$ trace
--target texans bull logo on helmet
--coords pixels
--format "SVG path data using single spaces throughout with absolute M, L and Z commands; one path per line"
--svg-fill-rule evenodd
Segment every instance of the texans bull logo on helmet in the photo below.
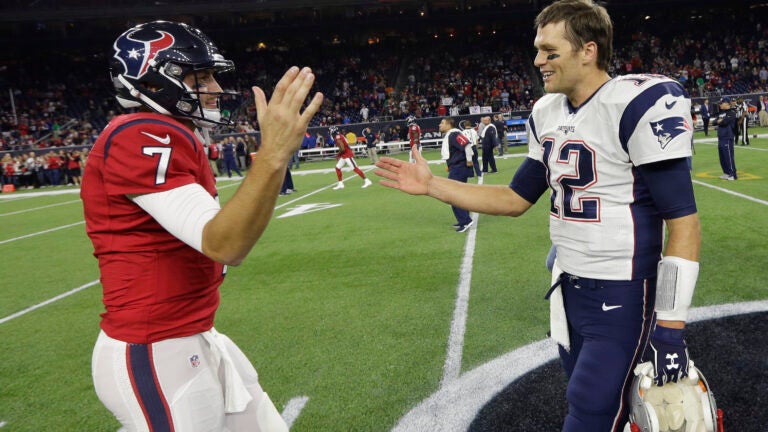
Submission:
M 175 40 L 173 36 L 166 31 L 152 31 L 158 37 L 148 40 L 143 40 L 132 37 L 142 32 L 132 32 L 124 34 L 115 41 L 114 46 L 116 52 L 114 57 L 123 63 L 125 67 L 124 75 L 133 78 L 137 79 L 143 76 L 146 72 L 152 60 L 156 57 L 158 53 L 173 46 Z

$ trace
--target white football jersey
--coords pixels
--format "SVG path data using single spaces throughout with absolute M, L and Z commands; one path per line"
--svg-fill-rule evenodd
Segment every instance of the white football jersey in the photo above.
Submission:
M 564 94 L 547 94 L 535 104 L 528 121 L 529 157 L 545 164 L 551 190 L 550 231 L 552 242 L 556 245 L 558 264 L 563 271 L 582 277 L 611 280 L 627 280 L 654 276 L 662 250 L 664 227 L 644 182 L 635 167 L 648 163 L 691 156 L 693 129 L 690 111 L 691 103 L 684 90 L 676 81 L 657 75 L 627 75 L 611 79 L 577 109 L 573 109 Z

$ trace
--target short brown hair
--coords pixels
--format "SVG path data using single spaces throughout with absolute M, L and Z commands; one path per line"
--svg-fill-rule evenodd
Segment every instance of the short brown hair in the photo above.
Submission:
M 455 119 L 452 117 L 446 117 L 442 120 L 445 120 L 447 124 L 448 124 L 452 127 L 456 126 L 455 125 Z
M 612 53 L 612 41 L 613 29 L 611 19 L 606 9 L 601 5 L 597 4 L 591 0 L 559 0 L 543 9 L 536 18 L 534 28 L 537 29 L 553 23 L 564 22 L 565 26 L 565 37 L 571 44 L 574 49 L 579 49 L 589 42 L 595 42 L 598 48 L 597 65 L 599 69 L 607 71 Z

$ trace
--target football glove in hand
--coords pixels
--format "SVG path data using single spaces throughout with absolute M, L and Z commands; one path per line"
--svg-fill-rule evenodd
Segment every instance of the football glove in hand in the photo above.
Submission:
M 661 386 L 668 382 L 676 382 L 681 378 L 688 376 L 689 356 L 686 344 L 683 337 L 683 329 L 676 329 L 661 326 L 657 324 L 654 329 L 647 348 L 643 357 L 643 361 L 649 361 L 653 363 L 655 372 L 654 380 L 657 386 Z

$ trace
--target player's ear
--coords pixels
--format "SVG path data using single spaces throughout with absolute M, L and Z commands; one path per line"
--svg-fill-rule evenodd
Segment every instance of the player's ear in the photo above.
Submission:
M 588 64 L 592 63 L 597 64 L 598 50 L 598 45 L 593 41 L 589 41 L 591 42 L 586 42 L 583 46 L 581 50 L 582 59 L 584 64 Z

